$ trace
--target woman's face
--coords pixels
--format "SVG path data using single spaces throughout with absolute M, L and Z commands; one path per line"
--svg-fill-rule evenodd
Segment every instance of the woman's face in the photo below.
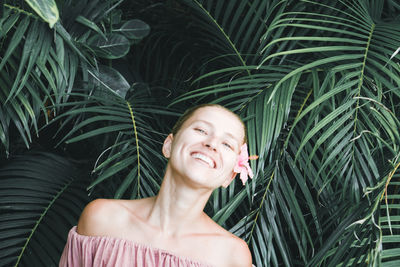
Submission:
M 163 148 L 163 152 L 166 157 L 170 158 L 169 163 L 171 170 L 175 172 L 175 176 L 189 178 L 188 182 L 194 185 L 213 189 L 221 186 L 227 186 L 235 176 L 233 170 L 240 152 L 240 148 L 243 143 L 244 137 L 244 128 L 240 120 L 234 115 L 228 111 L 218 107 L 204 107 L 195 111 L 191 117 L 184 123 L 176 135 L 171 134 L 166 138 Z

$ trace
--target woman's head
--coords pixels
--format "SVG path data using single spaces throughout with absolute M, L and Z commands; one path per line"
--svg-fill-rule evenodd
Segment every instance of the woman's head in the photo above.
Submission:
M 246 139 L 245 128 L 244 124 L 237 115 L 222 106 L 216 105 L 201 105 L 188 110 L 178 121 L 174 127 L 171 134 L 164 140 L 163 153 L 169 160 L 167 171 L 173 171 L 176 177 L 183 177 L 188 182 L 207 187 L 216 188 L 222 185 L 227 186 L 236 175 L 234 168 L 238 161 L 238 157 L 242 146 Z

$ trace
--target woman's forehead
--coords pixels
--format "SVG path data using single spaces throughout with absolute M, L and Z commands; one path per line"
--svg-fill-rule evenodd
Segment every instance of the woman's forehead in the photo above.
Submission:
M 197 122 L 202 123 L 208 124 L 213 127 L 217 129 L 222 130 L 238 138 L 238 140 L 244 140 L 244 127 L 242 123 L 238 117 L 234 114 L 229 111 L 222 108 L 216 107 L 204 107 L 195 111 L 189 119 L 185 122 L 184 127 L 190 126 L 192 124 Z

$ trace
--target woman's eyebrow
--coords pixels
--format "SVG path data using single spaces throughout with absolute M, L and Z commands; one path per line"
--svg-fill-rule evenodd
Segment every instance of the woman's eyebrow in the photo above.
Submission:
M 239 144 L 239 142 L 232 133 L 228 132 L 225 131 L 224 134 L 228 136 L 233 139 L 233 140 Z M 211 123 L 205 120 L 200 120 L 202 119 L 195 121 L 194 122 L 194 123 L 199 122 L 201 122 L 206 124 L 212 127 L 213 127 L 215 126 Z
M 228 136 L 234 140 L 235 142 L 239 143 L 238 140 L 237 141 L 235 137 L 232 133 L 228 132 L 224 132 L 224 134 Z M 215 126 L 211 123 L 207 121 L 203 120 L 198 120 L 194 122 L 202 122 L 212 127 L 213 127 Z
M 204 123 L 211 127 L 213 127 L 213 124 L 207 121 L 203 120 L 197 120 L 192 123 L 194 124 L 200 122 L 200 123 Z
M 239 144 L 239 141 L 234 137 L 235 136 L 230 133 L 230 132 L 226 132 L 224 133 L 228 136 L 234 141 L 238 144 Z

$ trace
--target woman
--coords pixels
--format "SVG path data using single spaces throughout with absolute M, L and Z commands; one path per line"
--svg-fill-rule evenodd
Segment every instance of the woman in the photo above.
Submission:
M 163 155 L 169 159 L 161 187 L 157 196 L 138 200 L 113 200 L 99 199 L 89 203 L 82 213 L 77 226 L 71 229 L 66 246 L 60 261 L 60 266 L 118 266 L 201 267 L 205 266 L 224 267 L 251 267 L 251 255 L 246 243 L 221 227 L 205 214 L 203 210 L 213 190 L 221 186 L 227 187 L 239 171 L 242 179 L 247 179 L 247 170 L 252 174 L 247 161 L 247 152 L 245 126 L 238 116 L 222 106 L 206 104 L 198 106 L 187 111 L 178 121 L 164 142 L 162 149 Z

